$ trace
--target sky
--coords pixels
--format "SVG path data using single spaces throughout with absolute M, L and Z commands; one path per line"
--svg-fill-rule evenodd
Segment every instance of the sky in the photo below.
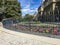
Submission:
M 41 5 L 42 1 L 43 0 L 18 0 L 21 4 L 21 8 L 23 9 L 21 9 L 23 17 L 25 14 L 35 14 L 33 13 L 37 12 L 38 7 Z

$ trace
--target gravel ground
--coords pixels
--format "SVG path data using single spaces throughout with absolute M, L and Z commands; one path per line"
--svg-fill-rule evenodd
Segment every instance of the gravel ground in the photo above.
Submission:
M 13 31 L 5 29 L 1 27 L 0 28 L 0 45 L 59 45 L 60 43 L 60 39 L 51 38 L 47 37 L 39 36 L 29 34 L 18 32 Z

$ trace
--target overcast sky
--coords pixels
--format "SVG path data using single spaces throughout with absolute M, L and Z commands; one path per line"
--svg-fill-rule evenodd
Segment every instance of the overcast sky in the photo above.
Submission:
M 42 1 L 43 0 L 18 0 L 21 4 L 21 8 L 23 9 L 21 9 L 23 16 L 26 14 L 34 14 L 34 12 L 37 12 L 38 7 L 41 5 Z

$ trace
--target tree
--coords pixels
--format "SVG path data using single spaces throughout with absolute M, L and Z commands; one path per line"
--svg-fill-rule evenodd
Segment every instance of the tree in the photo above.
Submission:
M 33 15 L 27 14 L 24 16 L 24 20 L 27 21 L 32 21 L 33 19 Z
M 1 4 L 0 2 L 0 8 L 2 8 L 2 10 L 4 6 L 4 10 L 3 16 L 4 14 L 5 18 L 16 18 L 14 19 L 18 18 L 21 18 L 22 14 L 21 13 L 21 8 L 20 3 L 16 0 L 12 1 L 14 0 L 4 0 L 4 2 L 3 4 L 3 0 L 0 0 Z

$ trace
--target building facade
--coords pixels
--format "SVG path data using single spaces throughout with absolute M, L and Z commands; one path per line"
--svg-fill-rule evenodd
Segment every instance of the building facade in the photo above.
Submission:
M 47 21 L 48 22 L 53 22 L 60 21 L 60 0 L 45 0 L 42 4 L 38 9 L 39 18 L 37 19 L 45 22 Z

